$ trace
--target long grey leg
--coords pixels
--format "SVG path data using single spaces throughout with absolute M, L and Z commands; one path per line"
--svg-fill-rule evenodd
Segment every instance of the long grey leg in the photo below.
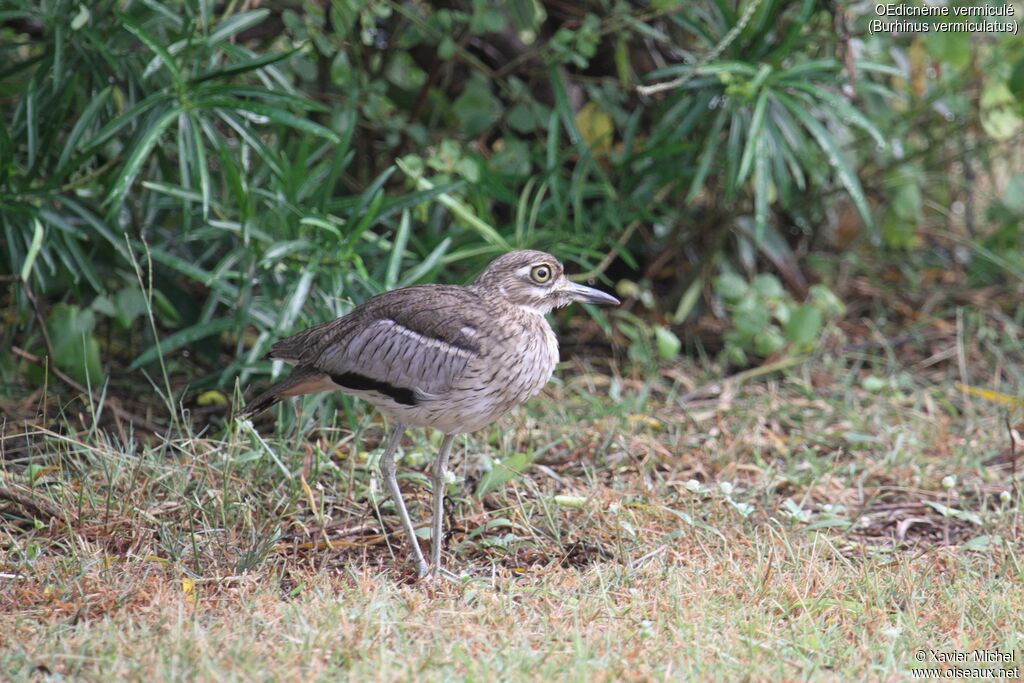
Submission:
M 440 573 L 443 522 L 443 507 L 447 466 L 455 435 L 451 434 L 444 437 L 435 463 L 433 479 L 433 508 L 431 558 L 430 572 Z
M 418 576 L 422 578 L 428 573 L 428 568 L 416 537 L 415 532 L 402 497 L 397 480 L 394 458 L 396 452 L 405 428 L 403 424 L 396 424 L 386 444 L 385 449 L 380 461 L 380 469 L 399 514 L 413 557 L 416 562 Z

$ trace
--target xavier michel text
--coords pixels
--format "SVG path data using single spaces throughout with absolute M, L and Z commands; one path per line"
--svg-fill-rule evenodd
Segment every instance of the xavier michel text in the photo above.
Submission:
M 988 650 L 956 651 L 945 651 L 930 649 L 926 650 L 918 650 L 915 654 L 915 659 L 920 662 L 926 661 L 947 663 L 958 662 L 987 663 L 996 663 L 1011 664 L 1016 661 L 1016 653 L 1013 649 L 1008 651 Z

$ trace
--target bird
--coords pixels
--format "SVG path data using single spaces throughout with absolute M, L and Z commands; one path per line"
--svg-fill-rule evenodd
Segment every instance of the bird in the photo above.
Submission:
M 366 400 L 390 421 L 390 427 L 379 468 L 398 513 L 419 579 L 440 575 L 444 493 L 448 461 L 456 436 L 480 430 L 539 393 L 551 378 L 559 357 L 557 338 L 545 316 L 553 310 L 577 302 L 599 305 L 619 305 L 617 297 L 568 280 L 559 259 L 541 250 L 515 250 L 494 258 L 471 284 L 465 286 L 431 284 L 411 286 L 376 295 L 337 319 L 319 324 L 273 344 L 267 357 L 293 365 L 291 374 L 251 400 L 237 416 L 246 420 L 286 398 L 319 392 L 338 391 Z M 432 530 L 429 566 L 424 558 L 396 479 L 395 454 L 407 427 L 432 428 L 444 433 L 432 472 Z

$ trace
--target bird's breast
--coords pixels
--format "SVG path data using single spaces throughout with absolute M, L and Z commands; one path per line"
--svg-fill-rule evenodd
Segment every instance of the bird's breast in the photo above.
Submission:
M 501 328 L 492 328 L 481 334 L 481 348 L 485 351 L 468 363 L 465 369 L 449 391 L 425 401 L 421 406 L 425 424 L 450 433 L 472 432 L 491 424 L 515 406 L 523 403 L 540 392 L 550 379 L 558 360 L 558 344 L 554 333 L 544 318 L 536 314 L 507 320 Z

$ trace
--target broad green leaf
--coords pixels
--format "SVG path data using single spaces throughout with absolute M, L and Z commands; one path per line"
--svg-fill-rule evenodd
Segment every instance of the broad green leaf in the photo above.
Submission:
M 1002 200 L 1006 207 L 1024 219 L 1024 173 L 1019 173 L 1012 176 L 1008 179 L 1002 196 Z
M 656 347 L 658 355 L 665 360 L 673 360 L 678 354 L 682 345 L 680 339 L 669 329 L 660 325 L 654 327 Z
M 145 314 L 147 310 L 147 300 L 145 295 L 138 287 L 126 287 L 118 292 L 113 301 L 116 319 L 122 329 L 129 329 L 136 318 Z
M 751 281 L 750 286 L 762 297 L 769 300 L 780 299 L 784 297 L 785 291 L 777 277 L 769 273 L 763 273 L 758 275 Z
M 496 123 L 501 113 L 501 105 L 492 93 L 488 82 L 478 79 L 471 79 L 467 84 L 461 95 L 452 104 L 452 109 L 464 134 L 471 136 L 479 134 Z
M 776 326 L 770 325 L 761 332 L 754 336 L 754 352 L 761 357 L 766 357 L 782 349 L 786 345 L 786 340 Z
M 737 332 L 747 338 L 753 339 L 758 334 L 764 331 L 770 325 L 771 314 L 768 308 L 759 297 L 747 294 L 733 310 L 733 323 Z
M 474 493 L 475 497 L 480 498 L 500 488 L 526 470 L 533 461 L 535 456 L 529 453 L 518 452 L 494 464 L 493 468 L 481 478 Z
M 811 286 L 808 294 L 810 303 L 820 310 L 828 318 L 840 318 L 846 315 L 846 307 L 834 292 L 825 285 L 821 284 L 816 284 Z
M 822 314 L 820 310 L 811 304 L 803 304 L 793 312 L 785 326 L 785 337 L 796 346 L 805 346 L 813 343 L 821 332 L 823 324 Z
M 726 272 L 715 278 L 714 283 L 715 291 L 724 299 L 728 302 L 740 301 L 748 291 L 748 283 L 740 276 L 731 272 Z
M 612 118 L 608 113 L 604 112 L 596 102 L 590 101 L 580 109 L 575 118 L 576 124 L 585 143 L 595 152 L 607 152 L 611 147 L 614 130 Z
M 92 333 L 95 325 L 95 317 L 92 311 L 81 309 L 77 306 L 60 303 L 51 309 L 47 322 L 48 332 L 53 349 L 55 365 L 84 386 L 99 387 L 102 383 L 104 377 L 100 361 L 98 341 Z

